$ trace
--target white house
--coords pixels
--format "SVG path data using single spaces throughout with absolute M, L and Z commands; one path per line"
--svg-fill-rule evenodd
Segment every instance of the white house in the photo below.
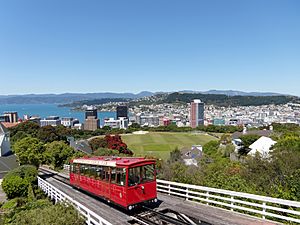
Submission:
M 185 164 L 185 165 L 189 166 L 191 165 L 198 166 L 198 161 L 196 161 L 202 157 L 202 153 L 203 149 L 201 145 L 193 145 L 190 150 L 181 152 L 183 153 L 182 157 Z
M 277 143 L 278 142 L 274 141 L 270 138 L 263 136 L 249 146 L 250 150 L 251 149 L 249 153 L 247 154 L 254 156 L 256 153 L 257 152 L 261 154 L 263 158 L 264 157 L 268 157 L 270 150 L 270 149 L 273 145 Z
M 11 151 L 10 146 L 10 136 L 8 130 L 3 126 L 1 122 L 0 123 L 0 156 L 2 156 L 6 155 Z

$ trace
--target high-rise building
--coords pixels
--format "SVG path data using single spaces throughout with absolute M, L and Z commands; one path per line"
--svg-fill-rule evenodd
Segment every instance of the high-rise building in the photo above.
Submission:
M 202 100 L 196 99 L 191 102 L 190 117 L 190 124 L 192 128 L 195 128 L 200 125 L 204 125 L 204 103 L 200 101 Z
M 40 125 L 41 127 L 46 126 L 57 126 L 61 125 L 61 121 L 59 117 L 57 116 L 50 116 L 42 120 L 40 120 Z
M 117 119 L 119 119 L 121 117 L 128 118 L 128 107 L 123 105 L 124 106 L 117 106 L 117 110 L 116 108 L 117 114 Z
M 97 112 L 97 108 L 93 107 L 90 107 L 86 109 L 85 114 L 85 119 L 84 128 L 85 130 L 89 130 L 94 131 L 100 127 L 100 120 L 98 118 Z
M 97 108 L 96 108 L 92 106 L 90 107 L 88 107 L 85 112 L 85 119 L 89 118 L 87 117 L 92 117 L 96 119 L 98 118 L 97 112 Z
M 9 122 L 12 123 L 17 123 L 18 121 L 18 113 L 14 111 L 15 112 L 4 112 L 4 116 L 8 116 L 9 118 Z
M 100 127 L 100 123 L 99 119 L 91 118 L 93 117 L 88 117 L 85 121 L 84 126 L 84 130 L 87 130 L 94 131 Z
M 0 122 L 11 122 L 9 121 L 10 119 L 8 115 L 7 115 L 0 115 Z

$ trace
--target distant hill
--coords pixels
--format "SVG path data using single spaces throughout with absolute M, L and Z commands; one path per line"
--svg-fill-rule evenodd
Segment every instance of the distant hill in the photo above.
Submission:
M 276 93 L 270 92 L 246 92 L 234 90 L 216 90 L 202 91 L 184 90 L 182 91 L 178 91 L 181 93 L 196 93 L 207 94 L 211 94 L 233 96 L 278 96 L 287 95 L 285 94 Z
M 137 94 L 129 93 L 114 93 L 110 92 L 98 93 L 75 93 L 53 94 L 38 94 L 16 95 L 0 95 L 0 104 L 32 104 L 51 103 L 64 104 L 71 103 L 75 101 L 91 100 L 98 99 L 114 99 L 118 98 L 125 99 L 134 99 L 151 96 L 155 93 L 144 91 Z
M 219 105 L 223 103 L 226 104 L 237 105 L 250 104 L 260 104 L 264 103 L 271 104 L 283 104 L 292 100 L 298 97 L 281 94 L 269 92 L 247 92 L 231 90 L 216 90 L 202 91 L 184 90 L 177 92 L 156 92 L 156 93 L 144 91 L 137 94 L 129 93 L 115 93 L 111 92 L 95 93 L 74 93 L 52 94 L 38 94 L 16 95 L 0 95 L 0 104 L 40 104 L 44 103 L 67 104 L 80 105 L 82 101 L 91 101 L 92 102 L 101 99 L 105 99 L 107 100 L 97 102 L 105 102 L 109 100 L 114 99 L 113 101 L 136 99 L 147 97 L 159 94 L 167 96 L 165 101 L 173 101 L 175 97 L 180 101 L 185 102 L 187 98 L 189 102 L 191 98 L 199 98 L 209 104 L 210 102 Z M 188 95 L 195 95 L 199 97 L 193 97 Z M 250 98 L 252 97 L 259 97 L 257 98 Z M 267 97 L 265 98 L 258 98 L 260 97 Z M 178 96 L 179 94 L 183 95 Z M 237 96 L 237 98 L 233 97 Z
M 220 106 L 251 106 L 249 105 L 255 106 L 273 104 L 277 105 L 281 104 L 285 104 L 289 102 L 300 102 L 300 98 L 296 96 L 276 95 L 278 96 L 242 96 L 238 95 L 232 96 L 221 94 L 213 94 L 191 93 L 187 93 L 175 92 L 165 96 L 161 101 L 163 103 L 172 103 L 179 102 L 186 103 L 190 102 L 194 99 L 201 99 L 204 103 L 209 104 Z
M 284 94 L 269 92 L 247 92 L 232 90 L 208 90 L 210 91 L 200 92 L 203 94 L 220 94 L 230 96 L 280 96 L 284 95 Z
M 99 105 L 108 103 L 123 102 L 128 102 L 133 99 L 125 98 L 100 98 L 102 99 L 85 100 L 79 101 L 75 101 L 71 103 L 69 103 L 58 105 L 61 107 L 74 107 L 72 108 L 80 107 L 84 105 Z

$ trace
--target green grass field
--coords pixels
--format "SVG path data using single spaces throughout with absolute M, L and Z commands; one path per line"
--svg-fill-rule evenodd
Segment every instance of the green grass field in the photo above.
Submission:
M 208 142 L 212 140 L 218 140 L 211 136 L 203 134 L 186 133 L 160 132 L 154 132 L 156 133 L 140 134 L 136 134 L 122 135 L 122 139 L 134 153 L 136 157 L 139 156 L 152 155 L 164 159 L 168 159 L 170 151 L 174 150 L 177 146 L 180 149 L 185 148 L 189 148 L 193 145 L 197 144 L 203 145 Z

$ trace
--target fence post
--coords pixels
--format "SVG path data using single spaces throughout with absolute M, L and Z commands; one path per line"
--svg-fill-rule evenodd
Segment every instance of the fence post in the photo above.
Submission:
M 170 193 L 171 191 L 170 187 L 171 189 L 171 185 L 169 183 L 168 186 L 168 195 L 172 194 Z
M 190 199 L 188 198 L 189 196 L 189 188 L 187 186 L 186 191 L 186 200 Z
M 234 211 L 233 205 L 234 207 L 234 203 L 233 199 L 234 201 L 234 196 L 231 196 L 231 211 Z
M 262 205 L 263 210 L 262 211 L 262 218 L 265 219 L 266 207 L 266 202 L 263 202 Z
M 207 191 L 206 194 L 207 198 L 206 196 L 206 199 L 209 200 L 209 191 Z M 206 205 L 209 205 L 209 202 L 207 201 Z

